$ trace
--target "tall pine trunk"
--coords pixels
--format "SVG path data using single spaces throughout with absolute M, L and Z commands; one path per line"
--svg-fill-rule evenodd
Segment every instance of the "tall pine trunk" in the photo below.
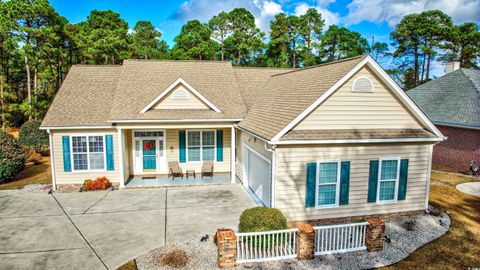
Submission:
M 418 49 L 416 46 L 414 49 L 414 84 L 415 86 L 418 85 L 418 80 L 419 68 L 418 57 L 419 59 L 418 53 Z
M 431 56 L 430 52 L 427 56 L 427 64 L 426 73 L 426 77 L 425 81 L 428 81 L 429 80 L 430 70 Z
M 0 105 L 1 113 L 2 129 L 5 129 L 6 127 L 6 123 L 4 99 L 4 90 L 3 79 L 3 75 L 0 75 Z
M 28 118 L 30 121 L 32 118 L 32 112 L 31 114 L 32 106 L 32 99 L 31 84 L 30 67 L 28 59 L 28 58 L 25 54 L 24 58 L 25 62 L 26 73 L 26 77 L 27 83 L 26 81 L 27 87 L 27 92 L 29 107 L 30 110 Z

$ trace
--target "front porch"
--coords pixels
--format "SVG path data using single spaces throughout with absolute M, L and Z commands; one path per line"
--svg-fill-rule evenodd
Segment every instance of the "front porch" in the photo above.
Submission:
M 184 176 L 183 179 L 180 177 L 176 177 L 173 179 L 167 175 L 138 176 L 130 176 L 125 186 L 127 188 L 158 187 L 169 186 L 167 187 L 178 186 L 185 186 L 208 185 L 214 185 L 231 184 L 231 178 L 230 173 L 217 173 L 212 177 L 207 176 L 203 177 L 198 173 L 194 179 L 193 175 L 188 177 Z
M 235 152 L 234 148 L 235 142 L 235 133 L 232 125 L 228 124 L 204 123 L 206 124 L 156 125 L 137 127 L 117 127 L 119 131 L 118 142 L 119 148 L 120 168 L 122 173 L 120 181 L 120 187 L 132 188 L 141 187 L 175 186 L 194 185 L 221 184 L 235 183 L 235 166 L 234 162 Z M 176 162 L 183 171 L 184 176 L 173 179 L 168 177 L 170 166 L 176 166 L 172 162 Z M 201 177 L 202 167 L 205 161 L 213 161 L 213 177 Z M 195 178 L 191 175 L 193 170 L 196 174 Z M 190 175 L 187 179 L 187 170 Z

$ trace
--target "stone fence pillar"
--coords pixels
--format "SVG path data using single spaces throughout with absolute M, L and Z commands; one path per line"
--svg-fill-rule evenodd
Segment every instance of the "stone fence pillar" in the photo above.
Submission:
M 217 260 L 219 268 L 232 268 L 236 266 L 237 252 L 237 239 L 234 231 L 230 229 L 226 230 L 217 230 L 216 234 L 217 254 Z
M 372 252 L 379 251 L 383 250 L 384 242 L 385 225 L 384 221 L 378 218 L 370 218 L 368 219 L 367 220 L 368 224 L 366 230 L 366 239 L 365 239 L 367 250 L 368 252 Z
M 296 247 L 297 259 L 302 260 L 308 260 L 313 259 L 314 251 L 315 232 L 313 228 L 310 224 L 301 224 L 297 225 L 298 231 L 296 235 Z

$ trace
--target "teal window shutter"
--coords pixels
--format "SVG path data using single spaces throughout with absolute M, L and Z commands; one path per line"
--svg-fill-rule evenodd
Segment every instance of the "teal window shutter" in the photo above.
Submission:
M 349 202 L 349 191 L 350 171 L 350 161 L 343 161 L 341 162 L 340 183 L 340 195 L 339 204 L 342 205 L 347 205 Z
M 114 152 L 113 147 L 114 149 L 113 142 L 113 135 L 106 135 L 105 137 L 106 141 L 105 146 L 106 144 L 106 158 L 107 170 L 109 171 L 113 171 L 114 169 Z
M 71 172 L 71 164 L 70 145 L 70 137 L 68 136 L 62 136 L 63 155 L 63 159 L 64 169 L 65 172 Z
M 179 162 L 181 163 L 185 163 L 186 161 L 186 133 L 183 129 L 183 131 L 179 131 Z
M 376 202 L 377 192 L 378 177 L 379 161 L 377 160 L 371 160 L 370 163 L 369 181 L 368 184 L 368 201 L 369 203 L 374 202 Z
M 217 146 L 216 153 L 216 157 L 217 161 L 223 161 L 223 130 L 217 130 L 216 133 L 216 148 Z
M 307 208 L 316 206 L 315 205 L 316 181 L 317 169 L 317 163 L 307 163 L 306 180 L 306 198 L 305 205 Z
M 398 200 L 405 200 L 406 198 L 407 185 L 408 171 L 408 166 L 409 160 L 407 159 L 402 159 L 400 165 L 400 175 L 399 179 L 398 196 Z

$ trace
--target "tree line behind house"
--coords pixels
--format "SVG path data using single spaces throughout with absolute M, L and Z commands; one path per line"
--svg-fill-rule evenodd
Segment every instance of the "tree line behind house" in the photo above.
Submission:
M 272 67 L 304 67 L 367 53 L 374 58 L 392 56 L 394 69 L 388 71 L 406 90 L 431 80 L 432 61 L 458 59 L 463 67 L 478 67 L 480 51 L 480 35 L 477 23 L 469 22 L 455 26 L 449 16 L 437 10 L 407 15 L 399 23 L 391 34 L 391 43 L 368 41 L 357 32 L 335 25 L 326 26 L 321 14 L 315 9 L 311 8 L 303 15 L 298 16 L 279 13 L 271 23 L 269 36 L 256 27 L 254 16 L 245 8 L 237 8 L 229 12 L 222 12 L 214 16 L 207 22 L 192 20 L 185 23 L 174 40 L 174 45 L 170 48 L 162 38 L 162 34 L 150 21 L 138 21 L 129 32 L 129 24 L 116 13 L 109 10 L 105 11 L 93 10 L 84 22 L 73 24 L 56 12 L 47 0 L 0 0 L 0 107 L 2 128 L 19 126 L 28 119 L 39 119 L 43 117 L 72 64 L 94 64 L 105 65 L 120 64 L 123 59 L 133 58 L 142 59 L 186 59 L 230 61 L 233 65 Z

